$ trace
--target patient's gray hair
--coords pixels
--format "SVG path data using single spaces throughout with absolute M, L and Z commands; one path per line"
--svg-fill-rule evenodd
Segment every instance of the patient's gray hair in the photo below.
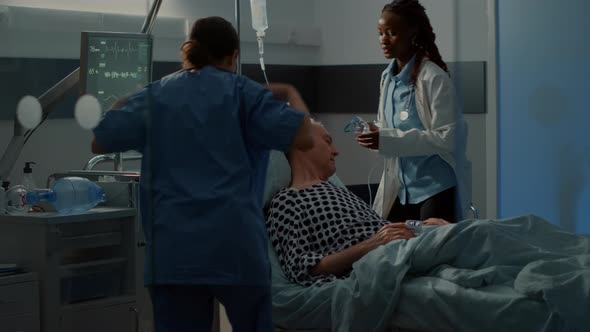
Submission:
M 310 118 L 310 121 L 312 125 L 317 125 L 323 128 L 325 128 L 323 124 L 319 121 L 315 120 L 314 118 Z

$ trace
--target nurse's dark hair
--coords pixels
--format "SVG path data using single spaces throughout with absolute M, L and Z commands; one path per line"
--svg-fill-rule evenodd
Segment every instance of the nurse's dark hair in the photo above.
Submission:
M 418 0 L 393 0 L 392 2 L 384 6 L 382 12 L 391 12 L 401 17 L 408 24 L 410 28 L 416 30 L 416 34 L 414 38 L 412 47 L 415 49 L 416 57 L 411 74 L 411 81 L 416 82 L 420 67 L 425 57 L 439 66 L 439 67 L 448 72 L 448 68 L 446 64 L 443 60 L 435 41 L 436 36 L 433 29 L 424 7 L 420 4 Z
M 184 58 L 184 67 L 194 67 L 198 69 L 208 65 L 217 65 L 227 56 L 232 56 L 236 50 L 239 50 L 239 40 L 237 32 L 230 22 L 220 17 L 207 17 L 197 20 L 192 26 L 188 41 L 183 44 L 181 48 Z

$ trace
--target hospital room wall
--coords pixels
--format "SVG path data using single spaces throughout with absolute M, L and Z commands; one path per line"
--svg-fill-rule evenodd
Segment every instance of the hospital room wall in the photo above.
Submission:
M 317 47 L 311 47 L 304 42 L 309 38 L 302 37 L 301 33 L 310 33 L 315 27 L 314 4 L 317 0 L 298 0 L 294 1 L 269 2 L 267 7 L 268 15 L 272 28 L 267 31 L 265 49 L 267 57 L 266 61 L 271 64 L 275 63 L 297 65 L 313 65 L 317 63 Z M 0 5 L 50 9 L 96 13 L 145 16 L 153 0 L 128 0 L 123 2 L 116 0 L 107 0 L 94 2 L 70 0 L 0 0 Z M 158 17 L 155 23 L 155 31 L 161 25 L 160 21 L 164 18 L 187 18 L 186 31 L 196 18 L 215 15 L 223 17 L 235 24 L 235 0 L 175 0 L 173 1 L 163 1 Z M 242 44 L 242 60 L 249 63 L 258 63 L 257 52 L 257 46 L 251 25 L 249 0 L 240 0 L 241 16 L 241 38 L 248 41 Z M 299 33 L 299 39 L 304 38 L 303 42 L 295 43 L 286 43 L 288 33 Z M 177 48 L 174 53 L 159 54 L 163 57 L 176 59 L 178 55 Z M 158 59 L 158 47 L 154 58 Z
M 266 62 L 272 64 L 333 66 L 346 65 L 386 64 L 380 53 L 376 36 L 376 20 L 385 1 L 365 1 L 361 7 L 356 0 L 299 0 L 293 1 L 269 2 L 268 8 L 271 27 L 269 31 L 270 42 L 266 49 Z M 438 43 L 444 58 L 449 61 L 460 61 L 487 60 L 487 45 L 488 37 L 486 4 L 490 0 L 423 0 L 437 33 Z M 80 129 L 72 119 L 53 119 L 46 122 L 35 134 L 25 148 L 11 175 L 11 179 L 16 183 L 20 182 L 23 161 L 39 161 L 34 173 L 37 181 L 42 184 L 50 173 L 79 168 L 92 156 L 88 149 L 91 133 Z M 490 141 L 486 136 L 493 137 L 493 132 L 488 128 L 496 109 L 488 104 L 488 114 L 466 114 L 470 130 L 468 153 L 474 164 L 473 186 L 475 203 L 482 215 L 493 216 L 495 212 L 494 194 L 490 196 L 489 174 L 494 171 L 495 162 L 489 163 Z M 376 182 L 381 171 L 381 164 L 377 160 L 376 154 L 361 149 L 350 136 L 343 136 L 342 127 L 352 114 L 338 114 L 326 109 L 316 115 L 331 131 L 341 152 L 338 174 L 348 185 L 366 183 L 369 172 L 375 164 L 371 182 Z M 31 0 L 3 0 L 1 4 L 46 8 L 135 15 L 144 15 L 147 9 L 147 2 L 143 0 L 130 0 L 122 4 L 115 0 L 107 0 L 98 4 L 68 0 L 55 1 Z M 194 18 L 190 16 L 218 15 L 234 20 L 234 2 L 214 0 L 183 1 L 165 1 L 161 9 L 160 17 L 187 18 L 190 23 Z M 11 46 L 19 48 L 19 56 L 25 57 L 54 56 L 60 58 L 77 58 L 79 50 L 79 35 L 70 33 L 69 47 L 46 48 L 43 53 L 36 52 L 36 40 Z M 303 27 L 308 30 L 318 28 L 321 33 L 321 46 L 297 45 L 282 42 L 280 37 L 271 38 L 273 31 L 282 33 Z M 178 53 L 177 42 L 181 39 L 167 38 L 164 50 L 160 45 L 155 52 L 155 60 L 175 61 Z M 248 0 L 241 0 L 242 16 L 241 26 L 243 39 L 253 34 L 250 25 Z M 12 121 L 0 121 L 0 150 L 7 144 L 12 132 Z M 256 63 L 255 43 L 247 42 L 242 44 L 243 63 Z M 376 109 L 358 111 L 365 119 L 375 119 Z M 36 37 L 40 40 L 56 37 L 40 28 Z M 105 165 L 98 169 L 108 169 L 111 165 Z M 60 158 L 51 158 L 59 153 Z
M 316 2 L 318 22 L 321 28 L 323 37 L 320 53 L 320 64 L 324 66 L 335 65 L 345 65 L 358 66 L 372 64 L 386 64 L 379 47 L 377 35 L 377 21 L 383 6 L 387 1 L 377 0 L 363 1 L 362 7 L 357 0 L 323 0 Z M 492 22 L 488 21 L 492 1 L 484 0 L 422 0 L 437 35 L 437 42 L 444 60 L 451 62 L 466 61 L 485 61 L 488 73 L 495 67 L 489 46 L 490 27 Z M 488 83 L 494 76 L 487 74 L 487 114 L 464 114 L 469 127 L 468 157 L 473 163 L 473 201 L 481 216 L 492 217 L 496 215 L 495 173 L 496 169 L 495 150 L 495 97 L 495 85 Z M 336 109 L 330 113 L 319 113 L 317 117 L 322 121 L 331 132 L 340 151 L 337 174 L 347 184 L 358 184 L 367 183 L 370 170 L 376 165 L 371 177 L 371 183 L 378 182 L 382 169 L 379 157 L 376 153 L 360 148 L 351 136 L 343 133 L 342 129 L 353 114 L 338 114 Z M 355 112 L 367 120 L 376 119 L 376 109 L 360 109 Z M 377 90 L 379 77 L 375 77 L 374 85 Z
M 54 118 L 50 117 L 35 133 L 25 147 L 10 176 L 12 184 L 21 183 L 24 161 L 35 161 L 34 172 L 35 181 L 40 185 L 45 183 L 48 175 L 53 173 L 82 168 L 89 159 L 93 157 L 90 151 L 91 132 L 81 129 L 72 118 Z M 0 18 L 0 41 L 4 42 L 0 50 L 0 57 L 50 59 L 79 59 L 80 28 L 71 22 L 61 25 L 51 17 L 55 12 L 45 12 L 46 18 L 40 17 L 37 21 L 11 22 L 11 27 L 1 25 L 3 21 Z M 163 2 L 157 22 L 165 18 L 172 22 L 168 25 L 181 24 L 181 34 L 174 35 L 178 29 L 168 29 L 166 37 L 156 38 L 154 56 L 155 61 L 178 61 L 178 46 L 185 37 L 186 28 L 182 19 L 186 18 L 189 25 L 197 17 L 215 15 L 234 21 L 234 0 L 175 0 Z M 82 16 L 82 12 L 91 13 L 131 15 L 144 16 L 148 8 L 146 0 L 131 0 L 122 2 L 117 0 L 105 0 L 98 2 L 67 0 L 0 0 L 0 6 L 18 6 L 41 9 L 52 9 L 66 11 L 64 15 Z M 279 5 L 269 5 L 268 14 L 272 21 L 281 22 L 281 31 L 302 26 L 313 26 L 314 18 L 313 11 L 309 12 L 309 8 L 313 8 L 313 0 L 299 0 L 290 2 L 286 1 Z M 282 45 L 280 40 L 276 38 L 277 42 L 266 44 L 267 63 L 296 64 L 312 65 L 317 63 L 318 55 L 317 47 L 290 45 Z M 0 155 L 4 151 L 13 133 L 13 121 L 0 120 Z M 250 25 L 248 0 L 241 0 L 242 16 L 242 34 L 255 34 Z M 242 45 L 244 62 L 253 63 L 257 61 L 254 43 L 247 42 Z M 104 164 L 95 169 L 112 170 L 112 164 Z M 131 162 L 127 165 L 137 169 L 137 163 Z M 22 80 L 36 80 L 32 77 L 22 77 Z M 158 32 L 158 23 L 156 23 L 156 36 Z M 44 24 L 43 18 L 51 23 Z M 0 72 L 10 68 L 0 68 Z M 23 28 L 15 29 L 16 24 Z M 33 70 L 26 73 L 32 75 Z
M 590 141 L 587 136 L 590 120 L 588 108 L 588 78 L 590 74 L 590 45 L 588 41 L 590 3 L 586 0 L 572 0 L 565 2 L 542 0 L 498 0 L 498 26 L 499 158 L 499 216 L 506 217 L 525 214 L 536 214 L 571 231 L 586 234 L 590 233 L 590 149 Z

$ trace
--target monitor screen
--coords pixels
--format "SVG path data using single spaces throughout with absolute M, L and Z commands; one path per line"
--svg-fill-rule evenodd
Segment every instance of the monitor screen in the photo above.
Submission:
M 152 63 L 152 35 L 137 33 L 97 32 L 82 32 L 81 54 L 80 61 L 80 81 L 81 93 L 95 96 L 101 105 L 103 112 L 107 110 L 120 98 L 141 89 L 151 81 Z

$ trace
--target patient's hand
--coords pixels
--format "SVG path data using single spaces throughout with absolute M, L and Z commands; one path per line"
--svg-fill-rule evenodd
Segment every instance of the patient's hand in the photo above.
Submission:
M 405 239 L 409 239 L 415 237 L 414 232 L 406 227 L 404 223 L 393 223 L 384 226 L 375 234 L 366 241 L 375 247 L 386 244 L 394 240 Z
M 443 219 L 437 218 L 430 218 L 422 222 L 422 224 L 427 225 L 446 225 L 450 224 L 449 222 Z
M 344 275 L 351 270 L 354 263 L 366 254 L 381 245 L 386 244 L 393 240 L 414 238 L 415 236 L 411 230 L 407 229 L 403 223 L 395 223 L 386 225 L 379 230 L 376 234 L 365 240 L 341 251 L 324 257 L 308 272 L 312 275 L 322 275 L 331 274 L 339 276 Z

